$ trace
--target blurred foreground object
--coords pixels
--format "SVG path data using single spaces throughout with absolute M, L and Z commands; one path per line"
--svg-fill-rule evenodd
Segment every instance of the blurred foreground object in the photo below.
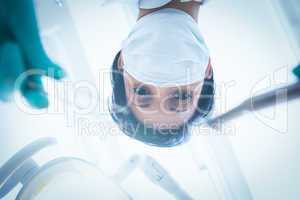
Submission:
M 47 76 L 58 80 L 65 77 L 65 71 L 55 64 L 51 60 L 47 55 L 42 45 L 37 24 L 33 1 L 31 0 L 0 0 L 0 100 L 4 101 L 8 101 L 15 90 L 19 90 L 30 105 L 36 108 L 46 108 L 49 104 L 47 95 L 43 87 L 42 80 L 42 76 Z

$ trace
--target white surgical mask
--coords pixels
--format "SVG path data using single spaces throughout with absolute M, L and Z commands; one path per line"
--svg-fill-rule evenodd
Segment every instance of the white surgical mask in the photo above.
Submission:
M 209 53 L 199 29 L 198 25 L 191 16 L 184 12 L 176 9 L 166 8 L 145 16 L 139 20 L 127 38 L 123 43 L 122 48 L 122 54 L 124 62 L 124 70 L 137 80 L 146 84 L 150 84 L 160 87 L 172 87 L 176 86 L 187 85 L 201 81 L 205 78 L 205 72 L 209 63 Z

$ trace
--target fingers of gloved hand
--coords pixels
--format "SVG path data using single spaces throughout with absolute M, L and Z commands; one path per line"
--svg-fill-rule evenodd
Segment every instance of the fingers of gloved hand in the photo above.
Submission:
M 66 76 L 66 72 L 61 67 L 54 63 L 48 58 L 47 57 L 43 59 L 41 57 L 40 59 L 35 61 L 35 64 L 31 64 L 33 63 L 27 60 L 29 59 L 25 58 L 26 60 L 27 65 L 26 66 L 26 70 L 39 70 L 43 71 L 43 75 L 46 76 L 47 76 L 56 80 L 60 80 L 64 78 Z
M 47 108 L 49 104 L 48 97 L 48 96 L 43 87 L 42 81 L 40 75 L 33 75 L 26 77 L 22 83 L 20 91 L 21 91 L 21 93 L 27 101 L 32 107 L 40 109 Z
M 9 101 L 14 90 L 15 82 L 18 77 L 24 70 L 24 65 L 21 52 L 19 48 L 16 44 L 11 42 L 7 42 L 7 43 L 0 45 L 0 99 L 4 101 Z
M 299 64 L 294 68 L 293 72 L 295 76 L 299 79 L 300 79 L 300 64 Z
M 34 69 L 40 69 L 45 71 L 45 75 L 58 80 L 63 78 L 67 75 L 64 70 L 56 64 L 51 61 L 43 47 L 39 33 L 33 2 L 32 0 L 10 0 L 11 3 L 8 3 L 7 6 L 10 11 L 10 15 L 8 20 L 8 24 L 11 31 L 15 39 L 23 53 L 25 60 L 27 64 L 27 70 Z

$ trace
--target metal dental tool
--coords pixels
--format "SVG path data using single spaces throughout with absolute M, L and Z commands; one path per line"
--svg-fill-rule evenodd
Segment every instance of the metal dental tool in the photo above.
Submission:
M 237 106 L 233 108 L 227 112 L 216 117 L 209 119 L 204 122 L 208 125 L 213 128 L 218 129 L 220 124 L 224 123 L 241 116 L 245 114 L 267 108 L 278 103 L 289 102 L 299 98 L 300 100 L 300 76 L 299 72 L 300 68 L 299 64 L 294 70 L 294 74 L 298 77 L 298 81 L 294 83 L 288 84 L 284 86 L 267 92 L 247 99 Z

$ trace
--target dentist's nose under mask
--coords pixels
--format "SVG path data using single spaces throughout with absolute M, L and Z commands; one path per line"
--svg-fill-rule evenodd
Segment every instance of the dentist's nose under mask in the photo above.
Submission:
M 127 38 L 123 43 L 122 48 L 122 53 L 124 65 L 123 67 L 125 71 L 137 80 L 143 83 L 161 87 L 171 87 L 192 84 L 204 80 L 205 76 L 205 72 L 209 63 L 209 53 L 199 29 L 198 25 L 192 17 L 186 13 L 177 9 L 167 8 L 150 14 L 138 20 L 135 26 Z

